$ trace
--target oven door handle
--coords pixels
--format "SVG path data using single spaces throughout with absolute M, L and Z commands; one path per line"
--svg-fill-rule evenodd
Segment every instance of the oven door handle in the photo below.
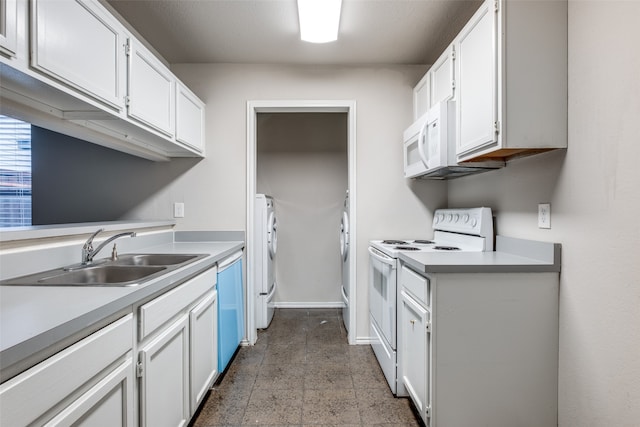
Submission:
M 389 257 L 378 250 L 372 247 L 368 247 L 368 250 L 371 256 L 372 257 L 377 260 L 381 262 L 391 266 L 393 268 L 395 268 L 396 264 L 395 259 L 390 257 Z

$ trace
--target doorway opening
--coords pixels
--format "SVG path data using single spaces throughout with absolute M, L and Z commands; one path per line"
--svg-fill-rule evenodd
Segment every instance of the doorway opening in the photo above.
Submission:
M 269 153 L 291 149 L 281 144 L 295 144 L 295 141 L 284 142 L 275 135 L 268 136 L 267 149 L 258 143 L 258 130 L 262 129 L 260 134 L 266 133 L 264 123 L 271 121 L 302 119 L 307 122 L 327 120 L 333 114 L 337 128 L 346 128 L 346 159 L 332 158 L 329 164 L 338 165 L 343 161 L 343 170 L 337 182 L 329 186 L 334 192 L 342 185 L 341 192 L 348 190 L 347 206 L 343 206 L 344 192 L 341 197 L 340 206 L 333 206 L 335 202 L 328 202 L 332 209 L 338 209 L 337 223 L 334 231 L 336 239 L 340 231 L 340 222 L 342 209 L 348 209 L 351 218 L 355 218 L 355 151 L 356 147 L 355 130 L 355 101 L 248 101 L 247 108 L 247 257 L 248 262 L 247 275 L 247 339 L 250 344 L 256 343 L 257 335 L 255 314 L 258 297 L 253 269 L 255 244 L 258 240 L 253 219 L 256 212 L 256 194 L 270 191 L 273 185 L 277 186 L 276 180 L 265 179 L 271 169 L 278 167 L 276 163 L 284 161 L 283 157 L 274 156 L 263 164 L 265 158 L 269 159 Z M 349 266 L 345 280 L 339 277 L 333 292 L 339 292 L 339 285 L 346 281 L 345 291 L 348 296 L 346 304 L 349 308 L 344 319 L 350 345 L 355 343 L 355 321 L 356 317 L 355 302 L 356 291 L 355 266 L 355 256 L 349 255 L 345 265 Z M 349 229 L 349 240 L 354 243 L 351 248 L 355 249 L 356 235 L 355 225 L 352 219 Z M 310 140 L 305 147 L 299 146 L 296 150 L 322 150 Z M 292 185 L 291 191 L 304 198 L 302 189 Z M 306 161 L 315 162 L 322 161 L 323 155 L 314 156 L 312 161 L 308 155 Z M 294 211 L 295 207 L 286 205 L 287 201 L 284 206 L 284 214 Z M 336 147 L 326 146 L 324 151 L 337 153 Z M 336 267 L 340 261 L 339 254 L 340 248 L 336 245 Z M 310 163 L 305 166 L 307 172 L 312 173 L 313 165 Z M 290 174 L 294 172 L 296 165 L 292 164 L 288 169 Z M 287 274 L 296 274 L 294 266 Z M 291 227 L 301 227 L 301 222 Z M 306 189 L 312 194 L 314 188 Z M 283 234 L 281 225 L 278 232 Z M 259 168 L 258 163 L 259 156 L 261 164 Z M 286 172 L 281 178 L 286 179 Z M 344 136 L 341 144 L 345 144 Z

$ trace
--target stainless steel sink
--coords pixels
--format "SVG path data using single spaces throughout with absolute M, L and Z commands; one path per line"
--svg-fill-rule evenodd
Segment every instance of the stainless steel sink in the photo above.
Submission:
M 116 265 L 147 266 L 161 266 L 181 264 L 194 259 L 200 255 L 190 254 L 128 254 L 126 255 L 121 255 L 117 260 L 113 262 Z
M 137 286 L 207 256 L 207 254 L 126 254 L 113 261 L 106 259 L 97 261 L 93 264 L 86 266 L 78 265 L 41 272 L 25 276 L 0 281 L 0 285 L 15 286 L 115 286 Z
M 129 286 L 139 284 L 140 280 L 166 269 L 166 267 L 160 266 L 146 267 L 134 266 L 101 265 L 70 271 L 65 273 L 43 278 L 38 280 L 39 283 L 57 285 L 110 285 Z

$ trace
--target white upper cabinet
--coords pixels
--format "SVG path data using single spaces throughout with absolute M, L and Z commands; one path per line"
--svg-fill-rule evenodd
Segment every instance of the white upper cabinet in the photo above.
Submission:
M 152 48 L 136 37 L 109 10 L 102 0 L 0 0 L 0 65 L 2 69 L 0 100 L 3 111 L 10 111 L 37 125 L 80 139 L 154 161 L 166 161 L 173 157 L 202 157 L 204 152 L 204 104 L 178 80 L 161 58 L 152 53 Z
M 175 92 L 176 78 L 167 67 L 137 40 L 130 38 L 128 53 L 129 58 L 128 65 L 128 115 L 133 118 L 169 136 L 173 136 L 175 132 Z
M 456 102 L 457 116 L 456 151 L 459 161 L 473 161 L 487 159 L 504 159 L 567 147 L 567 1 L 549 1 L 486 0 L 456 38 Z
M 457 153 L 461 154 L 488 145 L 497 143 L 497 133 L 494 125 L 497 121 L 497 93 L 496 88 L 497 72 L 496 41 L 494 37 L 497 20 L 497 15 L 493 9 L 493 2 L 486 1 L 462 30 L 457 40 L 458 52 L 457 62 L 459 66 L 458 80 L 457 119 Z
M 416 85 L 413 90 L 413 121 L 415 121 L 427 112 L 431 105 L 431 73 L 427 72 L 423 77 Z
M 17 0 L 0 0 L 0 53 L 4 54 L 11 57 L 15 57 L 17 50 Z
M 177 82 L 176 103 L 176 141 L 190 146 L 201 152 L 204 152 L 205 139 L 204 120 L 205 104 L 182 83 Z
M 123 106 L 125 72 L 124 61 L 124 49 L 125 37 L 121 24 L 98 3 L 94 0 L 54 1 L 40 0 L 32 0 L 32 27 L 31 66 L 51 77 L 83 92 L 120 112 Z
M 443 101 L 453 98 L 454 94 L 454 87 L 455 83 L 454 76 L 454 68 L 455 48 L 453 44 L 451 44 L 436 61 L 429 70 L 430 78 L 430 107 Z
M 452 43 L 441 55 L 422 78 L 416 85 L 413 90 L 413 118 L 414 122 L 428 111 L 433 106 L 439 102 L 453 98 L 454 94 L 455 76 L 454 62 L 455 52 L 455 48 Z

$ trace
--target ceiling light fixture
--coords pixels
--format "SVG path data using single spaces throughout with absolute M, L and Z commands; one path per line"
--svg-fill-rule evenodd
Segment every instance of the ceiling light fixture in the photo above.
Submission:
M 325 43 L 337 40 L 342 0 L 297 0 L 301 39 L 304 41 L 315 43 Z

